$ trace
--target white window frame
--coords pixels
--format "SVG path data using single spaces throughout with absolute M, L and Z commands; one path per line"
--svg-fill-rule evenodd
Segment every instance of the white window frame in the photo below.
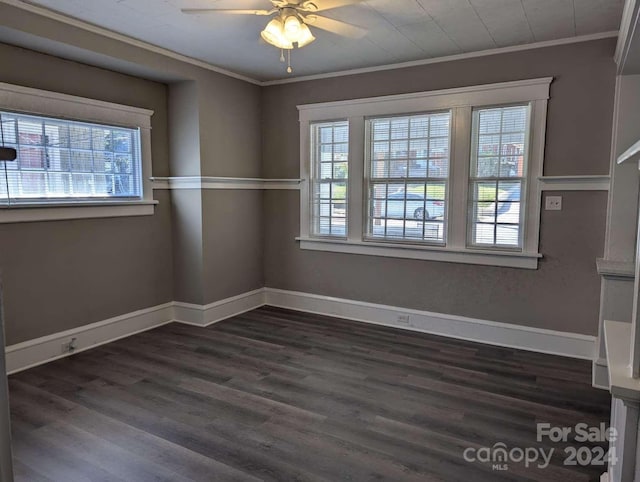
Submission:
M 299 105 L 301 194 L 300 201 L 300 235 L 297 239 L 302 249 L 388 257 L 416 259 L 533 269 L 537 269 L 540 256 L 539 241 L 541 192 L 539 179 L 543 171 L 547 108 L 552 77 L 534 79 L 416 93 L 315 104 Z M 418 244 L 372 241 L 366 239 L 365 158 L 366 141 L 365 120 L 370 117 L 428 112 L 439 110 L 452 110 L 451 141 L 447 218 L 446 246 L 434 246 Z M 467 242 L 469 180 L 472 133 L 472 108 L 527 103 L 531 105 L 530 131 L 525 204 L 522 251 L 470 247 Z M 310 236 L 311 213 L 310 202 L 311 154 L 310 123 L 345 118 L 349 121 L 348 235 L 346 239 Z
M 318 161 L 315 157 L 319 154 L 315 149 L 316 146 L 314 145 L 314 151 L 310 156 L 312 167 L 310 171 L 310 188 L 313 196 L 313 191 L 322 184 L 323 179 L 321 179 L 316 170 Z M 310 129 L 315 129 L 316 125 L 322 125 L 326 124 L 324 128 L 331 125 L 333 129 L 334 124 L 348 122 L 345 120 L 331 120 L 322 122 L 310 124 Z M 332 173 L 331 184 L 343 182 L 348 186 L 349 173 L 347 170 L 347 178 L 342 179 L 333 177 L 333 164 L 336 158 L 332 157 Z M 319 228 L 316 233 L 312 236 L 321 238 L 323 237 L 345 239 L 347 236 L 329 235 L 321 234 Z M 314 201 L 312 198 L 310 208 L 315 212 L 320 209 L 320 206 L 314 206 Z M 314 227 L 310 227 L 310 232 L 312 233 L 320 226 L 315 226 L 316 219 L 314 219 L 314 214 L 312 216 Z M 348 190 L 345 194 L 345 205 L 348 206 L 349 200 L 349 195 Z M 348 216 L 345 216 L 345 222 L 348 230 Z M 347 151 L 347 165 L 349 165 L 349 152 Z M 347 142 L 347 149 L 349 145 L 349 139 Z M 333 205 L 333 197 L 330 204 Z
M 141 156 L 141 199 L 123 199 L 69 200 L 41 201 L 11 205 L 0 205 L 0 224 L 6 223 L 127 216 L 153 215 L 156 202 L 153 198 L 151 176 L 152 168 L 151 145 L 151 117 L 154 112 L 150 110 L 36 89 L 4 83 L 0 83 L 0 110 L 11 111 L 22 114 L 58 118 L 74 121 L 103 124 L 115 127 L 139 129 Z
M 519 224 L 521 228 L 519 232 L 518 246 L 500 245 L 490 245 L 484 246 L 473 243 L 474 217 L 474 207 L 472 202 L 468 202 L 467 246 L 477 249 L 478 248 L 483 249 L 521 251 L 524 244 L 525 236 L 524 224 L 527 214 L 526 206 L 527 198 L 527 194 L 526 190 L 529 189 L 528 169 L 529 157 L 530 151 L 524 154 L 524 163 L 525 171 L 522 178 L 500 177 L 488 179 L 488 181 L 494 180 L 498 182 L 508 182 L 514 180 L 523 182 L 521 189 L 521 197 L 524 202 L 520 202 L 520 214 Z M 525 138 L 524 142 L 526 146 L 530 146 L 532 113 L 531 102 L 525 103 L 511 104 L 496 106 L 484 106 L 472 109 L 472 134 L 470 158 L 470 164 L 469 169 L 472 170 L 472 166 L 477 160 L 476 156 L 477 152 L 479 136 L 479 111 L 486 108 L 490 109 L 495 108 L 507 108 L 517 106 L 523 106 L 529 104 L 528 115 L 524 132 Z M 482 182 L 483 178 L 472 177 L 470 173 L 469 178 L 469 194 L 471 192 L 474 181 L 478 181 Z M 499 200 L 496 192 L 495 206 L 499 206 Z M 502 159 L 502 154 L 498 154 L 498 159 Z
M 443 225 L 443 241 L 422 239 L 400 238 L 396 240 L 392 238 L 377 237 L 371 234 L 369 228 L 368 217 L 370 213 L 369 199 L 369 186 L 378 180 L 373 179 L 371 173 L 371 155 L 372 133 L 370 127 L 370 122 L 379 118 L 391 118 L 399 116 L 376 116 L 373 118 L 365 118 L 365 176 L 363 184 L 363 192 L 365 196 L 364 216 L 365 226 L 363 232 L 363 240 L 370 242 L 393 243 L 406 243 L 411 245 L 430 246 L 446 246 L 448 218 L 448 210 L 444 212 Z M 432 183 L 444 183 L 445 187 L 445 206 L 447 206 L 449 201 L 450 173 L 450 160 L 448 160 L 447 178 L 440 178 L 422 179 L 425 184 Z M 398 117 L 407 117 L 413 115 L 424 115 L 448 113 L 451 124 L 452 116 L 452 109 L 444 109 L 446 110 L 427 112 L 419 112 L 401 115 Z M 387 181 L 394 181 L 397 183 L 401 183 L 405 181 L 409 183 L 420 183 L 420 178 L 387 178 Z M 450 127 L 448 148 L 450 154 L 452 150 L 452 143 L 451 128 Z M 427 198 L 425 191 L 425 201 Z

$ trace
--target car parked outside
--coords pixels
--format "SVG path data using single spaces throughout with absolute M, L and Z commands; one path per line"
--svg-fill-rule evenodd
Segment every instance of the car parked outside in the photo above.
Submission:
M 520 186 L 515 186 L 505 191 L 501 191 L 498 195 L 498 205 L 496 210 L 495 202 L 489 202 L 481 208 L 481 215 L 493 218 L 496 213 L 497 215 L 496 221 L 499 223 L 519 223 L 520 213 L 520 209 L 521 191 Z
M 392 219 L 413 219 L 421 221 L 429 220 L 444 217 L 444 201 L 440 200 L 426 200 L 421 194 L 411 193 L 406 193 L 406 207 L 405 204 L 405 192 L 401 190 L 391 194 L 387 198 L 387 202 L 380 200 L 380 217 L 384 217 Z M 377 199 L 374 203 L 378 203 Z

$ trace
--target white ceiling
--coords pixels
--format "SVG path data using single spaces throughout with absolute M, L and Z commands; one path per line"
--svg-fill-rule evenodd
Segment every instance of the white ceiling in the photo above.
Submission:
M 324 12 L 328 16 L 367 28 L 370 33 L 360 41 L 313 29 L 318 40 L 304 49 L 292 51 L 294 75 L 306 75 L 382 65 L 611 31 L 619 28 L 624 0 L 369 0 L 363 3 Z M 208 15 L 188 16 L 180 13 L 180 8 L 271 8 L 269 0 L 30 0 L 35 4 L 259 80 L 273 80 L 287 77 L 284 66 L 278 62 L 279 51 L 259 40 L 259 33 L 268 21 L 266 17 L 230 15 Z

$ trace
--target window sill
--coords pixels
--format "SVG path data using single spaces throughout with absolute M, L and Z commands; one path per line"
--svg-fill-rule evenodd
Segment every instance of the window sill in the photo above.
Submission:
M 538 269 L 538 261 L 543 255 L 536 253 L 504 252 L 498 251 L 471 249 L 456 249 L 433 246 L 422 246 L 369 242 L 360 242 L 336 239 L 308 238 L 296 238 L 300 243 L 300 248 L 304 250 L 335 252 L 360 255 L 365 255 L 447 262 L 529 269 Z
M 159 202 L 151 200 L 152 201 L 131 201 L 85 202 L 33 203 L 9 206 L 0 204 L 0 224 L 64 220 L 98 218 L 103 218 L 136 216 L 153 215 L 155 206 Z

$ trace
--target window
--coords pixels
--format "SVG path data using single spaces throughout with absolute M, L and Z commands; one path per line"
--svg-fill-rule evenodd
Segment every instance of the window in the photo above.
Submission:
M 10 205 L 24 202 L 54 200 L 124 198 L 139 199 L 141 194 L 140 171 L 140 149 L 139 130 L 63 120 L 37 116 L 0 112 L 0 130 L 2 145 L 17 149 L 17 160 L 10 162 L 0 162 L 0 167 L 3 171 L 0 176 L 0 201 Z
M 155 211 L 151 182 L 151 118 L 153 111 L 145 109 L 7 84 L 0 82 L 0 144 L 17 150 L 18 157 L 15 161 L 0 162 L 0 223 L 7 223 L 62 219 L 148 215 Z
M 477 109 L 473 113 L 473 140 L 472 144 L 470 193 L 471 207 L 470 245 L 479 246 L 514 248 L 522 248 L 524 190 L 526 186 L 526 164 L 529 124 L 529 105 Z
M 312 145 L 312 161 L 314 166 L 313 179 L 313 234 L 321 236 L 330 236 L 345 237 L 347 230 L 347 218 L 346 214 L 347 204 L 348 156 L 349 125 L 346 121 L 319 123 L 311 125 Z
M 367 238 L 410 240 L 418 242 L 443 243 L 445 238 L 446 195 L 449 166 L 450 132 L 450 112 L 372 119 L 368 121 L 367 129 L 369 140 L 367 153 L 368 177 L 368 197 Z
M 547 106 L 551 77 L 446 90 L 299 106 L 301 129 L 301 178 L 306 180 L 301 185 L 301 231 L 299 239 L 301 248 L 357 254 L 537 269 L 540 208 L 540 178 L 542 174 Z

